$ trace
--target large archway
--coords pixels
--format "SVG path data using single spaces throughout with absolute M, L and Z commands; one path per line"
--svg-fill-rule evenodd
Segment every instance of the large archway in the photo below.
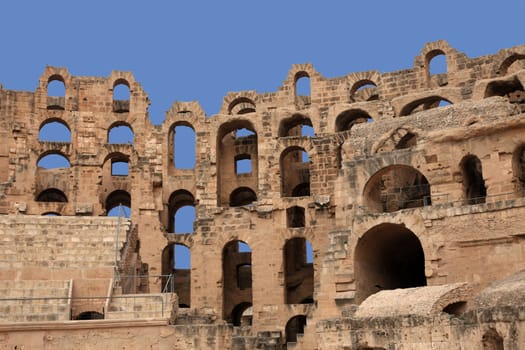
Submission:
M 354 273 L 356 281 L 356 302 L 360 303 L 369 296 L 381 290 L 387 290 L 399 288 L 408 288 L 426 285 L 424 252 L 421 244 L 417 236 L 403 225 L 386 223 L 374 227 L 365 233 L 357 242 L 354 257 Z
M 365 187 L 364 194 L 364 200 L 367 209 L 372 212 L 394 212 L 402 209 L 413 208 L 430 205 L 431 203 L 431 192 L 429 183 L 425 176 L 416 169 L 410 166 L 404 165 L 392 165 L 384 168 L 378 171 L 370 178 Z
M 223 289 L 223 319 L 232 324 L 238 327 L 242 322 L 242 316 L 247 309 L 252 305 L 252 279 L 251 250 L 248 244 L 239 240 L 233 240 L 226 244 L 223 249 L 222 256 L 222 269 L 223 275 L 222 279 Z

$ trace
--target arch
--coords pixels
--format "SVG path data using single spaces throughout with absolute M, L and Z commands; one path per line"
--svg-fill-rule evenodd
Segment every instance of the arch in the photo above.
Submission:
M 292 206 L 292 207 L 286 209 L 287 223 L 287 227 L 290 228 L 300 228 L 305 227 L 305 208 L 300 206 Z
M 186 122 L 182 123 L 175 123 L 170 129 L 169 136 L 169 162 L 175 169 L 194 169 L 196 160 L 196 134 L 192 125 Z
M 60 152 L 56 151 L 49 151 L 51 152 L 46 152 L 42 154 L 39 158 L 37 162 L 37 167 L 42 168 L 48 170 L 52 169 L 65 168 L 70 168 L 70 164 L 69 160 L 66 155 Z
M 474 155 L 467 155 L 461 161 L 460 165 L 462 176 L 463 187 L 467 204 L 474 204 L 485 203 L 486 195 L 487 193 L 482 171 L 482 165 L 480 159 Z
M 311 135 L 304 135 L 303 131 L 304 127 L 309 127 L 313 128 L 312 122 L 310 118 L 301 114 L 295 114 L 290 117 L 283 119 L 280 123 L 278 133 L 279 137 L 298 136 L 313 136 Z
M 238 240 L 232 240 L 225 244 L 222 253 L 222 275 L 223 297 L 223 319 L 237 326 L 242 324 L 242 315 L 252 304 L 252 296 L 251 251 L 249 251 L 249 247 L 245 242 Z M 244 266 L 244 269 L 239 270 L 238 266 Z M 239 271 L 244 274 L 238 275 Z M 243 248 L 243 246 L 248 247 L 248 249 Z M 242 283 L 238 283 L 241 279 Z
M 65 110 L 65 100 L 66 88 L 65 84 L 64 79 L 61 75 L 56 74 L 49 77 L 46 88 L 47 88 L 47 110 Z
M 130 215 L 131 202 L 131 198 L 130 194 L 126 191 L 122 190 L 115 190 L 108 195 L 105 202 L 105 208 L 108 216 L 120 216 L 124 215 L 125 217 L 129 217 Z M 119 208 L 123 210 L 123 212 L 120 211 Z
M 521 144 L 523 145 L 518 146 L 513 153 L 513 162 L 512 160 L 514 180 L 516 184 L 516 191 L 522 195 L 520 196 L 525 196 L 525 144 Z
M 283 250 L 283 254 L 285 281 L 285 304 L 297 304 L 305 302 L 313 302 L 314 288 L 314 280 L 313 257 L 311 251 L 312 244 L 303 237 L 295 237 L 286 241 Z
M 310 196 L 310 162 L 302 155 L 307 151 L 303 148 L 298 146 L 290 146 L 281 153 L 280 160 L 281 186 L 281 197 L 291 197 Z
M 499 335 L 499 334 L 494 328 L 490 328 L 483 334 L 482 339 L 482 349 L 485 350 L 504 350 L 504 344 L 503 337 Z
M 191 250 L 186 246 L 179 243 L 172 244 L 167 245 L 163 250 L 162 255 L 162 268 L 163 290 L 168 292 L 177 293 L 179 305 L 180 308 L 186 308 L 190 307 L 191 299 Z
M 453 103 L 449 100 L 440 96 L 428 96 L 411 102 L 406 105 L 402 108 L 401 107 L 400 116 L 405 116 L 425 110 L 427 110 L 438 107 L 443 106 L 444 103 L 449 104 Z
M 285 327 L 285 331 L 286 343 L 294 342 L 293 343 L 297 342 L 297 334 L 304 334 L 304 329 L 307 323 L 306 315 L 297 315 L 288 320 Z
M 349 94 L 351 102 L 370 101 L 377 100 L 379 99 L 379 95 L 377 89 L 377 84 L 373 81 L 369 79 L 361 79 L 353 84 L 350 90 Z
M 66 122 L 61 119 L 57 118 L 52 118 L 47 120 L 42 123 L 39 129 L 39 141 L 48 142 L 71 142 L 71 132 L 69 127 Z
M 371 176 L 364 188 L 364 197 L 365 205 L 370 212 L 392 212 L 404 209 L 413 208 L 431 205 L 431 191 L 429 182 L 423 174 L 413 167 L 406 165 L 392 165 L 381 169 Z
M 195 199 L 192 193 L 186 190 L 182 189 L 173 192 L 170 196 L 168 202 L 168 215 L 169 217 L 168 224 L 166 225 L 168 232 L 179 233 L 184 233 L 193 232 L 193 226 L 195 219 Z M 184 209 L 182 208 L 193 208 L 193 210 Z M 187 214 L 182 216 L 181 214 Z M 182 211 L 178 210 L 182 209 Z M 190 231 L 186 230 L 190 229 Z
M 256 106 L 254 102 L 254 101 L 249 98 L 245 97 L 239 97 L 230 103 L 228 107 L 228 114 L 233 115 L 238 115 L 256 112 Z
M 305 71 L 298 71 L 294 76 L 294 84 L 293 86 L 296 105 L 300 108 L 306 107 L 311 104 L 311 82 L 310 75 Z
M 113 105 L 112 105 L 114 113 L 125 113 L 129 112 L 130 106 L 130 99 L 131 95 L 130 86 L 128 81 L 124 79 L 117 79 L 113 85 Z
M 525 91 L 523 86 L 519 79 L 515 76 L 510 79 L 497 81 L 493 81 L 487 84 L 485 92 L 485 98 L 493 96 L 500 96 L 507 97 L 510 103 L 521 104 L 522 111 L 525 111 Z
M 251 311 L 252 305 L 251 303 L 247 302 L 242 302 L 237 305 L 234 308 L 232 312 L 232 322 L 233 326 L 251 326 L 252 322 L 252 314 L 249 312 L 245 312 L 247 311 Z
M 108 130 L 108 144 L 128 144 L 133 145 L 134 139 L 134 135 L 133 130 L 129 124 L 122 122 L 119 122 L 112 124 Z
M 233 194 L 240 194 L 239 188 L 245 188 L 258 189 L 258 136 L 252 123 L 246 119 L 237 119 L 220 125 L 217 135 L 216 159 L 217 173 L 217 200 L 219 206 L 226 206 L 230 205 Z M 238 161 L 250 158 L 251 171 L 238 176 L 237 169 Z M 255 194 L 251 198 L 255 201 Z M 239 202 L 234 200 L 235 203 Z
M 61 202 L 65 203 L 69 201 L 66 195 L 61 190 L 54 188 L 50 188 L 40 192 L 37 196 L 35 200 L 38 202 Z
M 425 57 L 425 61 L 427 69 L 428 75 L 430 76 L 438 74 L 447 74 L 447 58 L 446 54 L 443 50 L 439 49 L 435 49 L 427 53 Z
M 356 283 L 356 292 L 355 296 L 356 302 L 360 303 L 369 296 L 381 290 L 426 286 L 425 265 L 424 251 L 418 237 L 402 224 L 383 223 L 376 226 L 367 231 L 358 241 L 355 249 L 354 260 L 354 272 Z
M 504 76 L 510 73 L 514 73 L 521 69 L 525 68 L 525 54 L 521 54 L 515 53 L 508 57 L 502 62 L 497 71 L 497 74 Z M 510 67 L 516 66 L 516 68 L 514 69 Z
M 339 114 L 336 118 L 335 127 L 335 131 L 338 132 L 349 130 L 355 125 L 361 123 L 367 123 L 372 122 L 372 117 L 365 111 L 361 109 L 349 109 Z
M 253 202 L 257 201 L 257 195 L 253 190 L 248 187 L 239 187 L 233 191 L 230 195 L 230 199 L 229 204 L 230 207 L 234 207 L 245 206 L 253 204 Z

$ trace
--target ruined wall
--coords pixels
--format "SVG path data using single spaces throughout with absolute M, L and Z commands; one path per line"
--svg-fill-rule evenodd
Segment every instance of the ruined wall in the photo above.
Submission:
M 316 348 L 323 330 L 314 326 L 328 318 L 338 318 L 370 295 L 386 289 L 432 286 L 467 281 L 477 294 L 495 280 L 521 270 L 524 251 L 522 222 L 525 164 L 523 130 L 525 126 L 525 46 L 504 49 L 495 54 L 471 59 L 442 40 L 425 45 L 411 68 L 394 72 L 358 72 L 335 78 L 325 78 L 310 64 L 294 65 L 277 91 L 268 93 L 249 91 L 227 93 L 218 115 L 208 117 L 197 102 L 174 102 L 161 125 L 151 125 L 147 113 L 149 98 L 130 73 L 114 71 L 107 77 L 74 77 L 64 68 L 46 67 L 35 92 L 0 91 L 0 122 L 4 127 L 0 161 L 6 170 L 1 176 L 0 213 L 25 215 L 104 216 L 120 204 L 130 207 L 138 255 L 126 254 L 126 270 L 153 276 L 174 274 L 181 305 L 210 316 L 210 323 L 249 326 L 248 334 L 278 331 L 285 337 L 287 325 L 295 317 L 304 317 L 307 323 L 301 347 Z M 191 168 L 178 166 L 176 139 L 184 126 L 195 134 L 195 161 Z M 176 232 L 176 212 L 190 205 L 196 212 L 192 232 Z M 69 140 L 43 140 L 39 135 L 49 123 L 59 123 L 71 132 Z M 37 165 L 49 153 L 66 157 L 68 165 L 47 170 Z M 191 254 L 191 268 L 176 269 L 177 248 L 186 247 Z M 111 140 L 115 127 L 128 127 L 133 137 L 125 141 Z M 446 58 L 446 71 L 436 73 L 431 70 L 432 60 L 441 54 Z M 58 81 L 65 87 L 61 96 L 49 95 L 48 87 Z M 167 278 L 151 279 L 149 291 L 160 291 Z M 301 78 L 309 82 L 308 96 L 296 92 Z M 127 164 L 127 174 L 115 173 L 115 163 Z M 129 92 L 124 100 L 113 93 L 120 87 Z M 304 326 L 296 319 L 288 326 L 301 331 Z M 8 266 L 2 274 L 13 275 L 13 268 Z

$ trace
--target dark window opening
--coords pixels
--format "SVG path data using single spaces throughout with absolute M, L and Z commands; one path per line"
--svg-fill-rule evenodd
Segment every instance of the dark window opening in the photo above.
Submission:
M 300 237 L 288 240 L 285 244 L 283 251 L 285 275 L 285 302 L 288 304 L 298 304 L 303 302 L 312 300 L 313 292 L 314 275 L 313 266 L 313 252 L 311 243 L 305 239 Z
M 304 329 L 307 323 L 307 319 L 305 315 L 299 315 L 290 319 L 287 323 L 285 328 L 286 340 L 287 343 L 292 342 L 294 343 L 297 342 L 297 336 L 300 334 L 304 334 Z
M 229 203 L 230 207 L 237 207 L 251 205 L 257 201 L 257 197 L 254 191 L 249 188 L 245 187 L 241 187 L 234 190 L 231 194 Z
M 47 189 L 43 191 L 37 196 L 36 201 L 39 202 L 68 202 L 67 196 L 60 190 L 53 188 L 49 189 Z
M 251 260 L 252 253 L 250 247 L 244 242 L 238 240 L 234 240 L 229 242 L 224 246 L 222 256 L 222 275 L 223 297 L 223 319 L 236 326 L 251 324 L 252 287 Z
M 463 184 L 466 198 L 468 204 L 474 204 L 485 203 L 486 195 L 487 193 L 485 183 L 482 172 L 482 165 L 480 160 L 475 156 L 471 155 L 465 157 L 461 163 L 461 166 L 463 178 Z
M 294 206 L 287 209 L 287 227 L 292 228 L 298 228 L 305 227 L 305 208 L 297 206 Z
M 352 109 L 343 112 L 337 116 L 336 121 L 335 131 L 338 132 L 349 130 L 351 130 L 355 125 L 363 123 L 368 123 L 372 122 L 372 119 L 368 113 L 362 110 L 358 109 Z
M 102 313 L 94 311 L 87 311 L 79 314 L 75 319 L 76 320 L 87 320 L 104 319 L 104 315 Z
M 281 154 L 280 164 L 281 174 L 281 196 L 286 197 L 293 197 L 310 196 L 310 162 L 307 154 L 305 150 L 299 147 L 290 147 Z

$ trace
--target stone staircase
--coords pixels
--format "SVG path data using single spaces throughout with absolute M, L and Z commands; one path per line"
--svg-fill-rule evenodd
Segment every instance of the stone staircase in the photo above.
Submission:
M 70 301 L 68 298 L 70 295 L 71 281 L 67 280 L 25 280 L 21 281 L 7 280 L 0 280 L 0 322 L 25 322 L 48 321 L 64 321 L 70 319 Z
M 106 310 L 105 317 L 107 319 L 154 319 L 163 318 L 167 319 L 171 317 L 175 295 L 171 293 L 152 293 L 148 294 L 135 294 L 115 295 L 111 298 L 108 309 Z

